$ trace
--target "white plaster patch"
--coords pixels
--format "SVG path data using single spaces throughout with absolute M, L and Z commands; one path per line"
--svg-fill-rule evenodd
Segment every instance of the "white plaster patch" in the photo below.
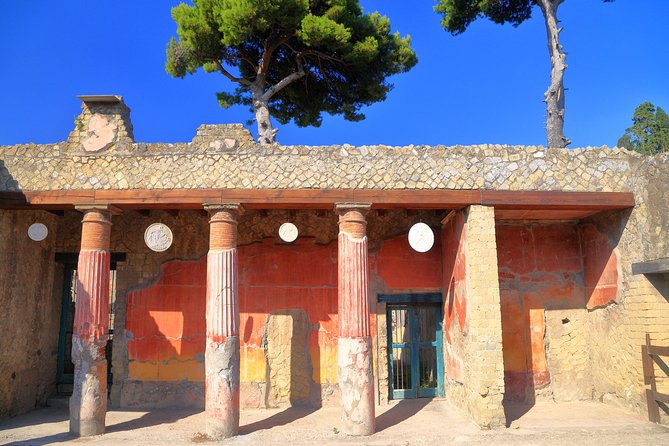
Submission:
M 87 137 L 83 142 L 83 147 L 85 151 L 90 152 L 100 151 L 109 147 L 115 142 L 118 128 L 116 122 L 110 121 L 107 116 L 97 113 L 91 117 L 88 123 Z

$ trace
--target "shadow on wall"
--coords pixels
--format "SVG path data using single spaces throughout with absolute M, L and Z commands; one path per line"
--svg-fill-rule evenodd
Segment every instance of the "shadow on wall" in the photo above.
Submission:
M 655 288 L 664 299 L 669 303 L 669 274 L 647 274 L 645 277 Z
M 13 177 L 7 168 L 3 160 L 0 160 L 0 190 L 3 191 L 20 192 L 20 188 L 18 183 Z

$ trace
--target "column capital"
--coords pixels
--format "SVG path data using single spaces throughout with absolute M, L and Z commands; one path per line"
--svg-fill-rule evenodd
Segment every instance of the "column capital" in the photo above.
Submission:
M 244 210 L 240 203 L 205 203 L 204 208 L 209 212 L 210 218 L 209 222 L 210 226 L 210 251 L 217 250 L 226 250 L 236 248 L 237 242 L 237 230 L 238 218 Z
M 103 213 L 107 213 L 111 215 L 120 215 L 122 212 L 122 210 L 116 206 L 112 204 L 104 203 L 93 203 L 89 204 L 83 203 L 85 204 L 79 204 L 74 206 L 76 210 L 81 212 L 85 214 L 89 211 L 93 211 Z
M 356 211 L 362 214 L 362 215 L 366 215 L 371 209 L 372 203 L 350 202 L 339 202 L 335 204 L 335 211 L 340 214 L 345 213 L 351 211 Z
M 348 235 L 357 239 L 363 239 L 366 235 L 366 227 L 367 223 L 366 216 L 371 208 L 371 203 L 335 203 L 335 209 L 339 216 L 339 232 L 348 234 Z
M 228 212 L 236 215 L 237 216 L 241 215 L 245 211 L 241 203 L 235 202 L 228 202 L 226 203 L 204 203 L 203 206 L 206 211 L 211 215 L 217 212 Z

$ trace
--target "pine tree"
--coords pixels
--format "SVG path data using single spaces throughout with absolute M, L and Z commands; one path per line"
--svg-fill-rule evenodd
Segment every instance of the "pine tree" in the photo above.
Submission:
M 390 32 L 390 21 L 377 13 L 364 14 L 356 0 L 194 0 L 192 5 L 181 4 L 171 11 L 177 26 L 178 39 L 173 39 L 168 43 L 166 69 L 173 77 L 183 77 L 201 68 L 208 72 L 218 72 L 237 85 L 235 93 L 217 92 L 220 105 L 224 107 L 241 104 L 250 106 L 258 125 L 259 143 L 264 144 L 274 143 L 277 129 L 273 129 L 270 115 L 283 124 L 293 120 L 297 126 L 320 126 L 323 112 L 342 115 L 346 120 L 355 121 L 365 119 L 359 108 L 385 99 L 392 86 L 387 80 L 389 76 L 407 71 L 418 62 L 409 38 Z
M 644 102 L 637 107 L 632 118 L 633 124 L 631 127 L 627 128 L 625 133 L 618 141 L 617 146 L 648 155 L 654 155 L 658 153 L 669 151 L 669 116 L 661 107 L 655 107 L 651 102 Z
M 463 33 L 472 22 L 481 17 L 486 17 L 495 23 L 502 24 L 509 23 L 515 27 L 527 20 L 531 17 L 533 7 L 538 5 L 543 15 L 547 32 L 548 47 L 551 60 L 551 83 L 544 96 L 547 107 L 547 113 L 546 126 L 548 147 L 556 147 L 563 148 L 570 144 L 570 140 L 564 135 L 565 96 L 563 82 L 564 72 L 567 67 L 565 54 L 559 40 L 559 36 L 562 28 L 558 26 L 557 10 L 564 0 L 439 0 L 435 10 L 443 16 L 442 25 L 445 30 L 455 35 Z M 609 3 L 614 0 L 602 0 Z

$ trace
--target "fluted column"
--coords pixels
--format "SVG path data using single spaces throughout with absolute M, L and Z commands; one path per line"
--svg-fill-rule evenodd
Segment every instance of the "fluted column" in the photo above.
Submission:
M 371 335 L 370 330 L 368 252 L 366 230 L 366 214 L 371 204 L 343 203 L 335 205 L 339 216 L 338 255 L 338 304 L 339 326 L 338 353 L 338 372 L 341 395 L 343 432 L 352 435 L 372 435 L 375 430 L 375 417 Z
M 206 329 L 205 378 L 205 410 L 207 435 L 212 439 L 222 439 L 237 435 L 239 428 L 240 345 L 239 336 L 238 274 L 237 257 L 237 219 L 241 209 L 240 204 L 210 204 L 205 206 L 210 215 L 210 244 L 207 260 Z
M 105 349 L 108 338 L 109 310 L 110 250 L 111 214 L 108 206 L 83 206 L 79 208 L 83 213 L 81 247 L 78 259 L 75 312 L 72 342 L 72 358 L 74 365 L 74 377 L 73 392 L 70 402 L 70 432 L 79 436 L 89 436 L 104 433 L 107 402 L 107 362 L 105 356 Z

